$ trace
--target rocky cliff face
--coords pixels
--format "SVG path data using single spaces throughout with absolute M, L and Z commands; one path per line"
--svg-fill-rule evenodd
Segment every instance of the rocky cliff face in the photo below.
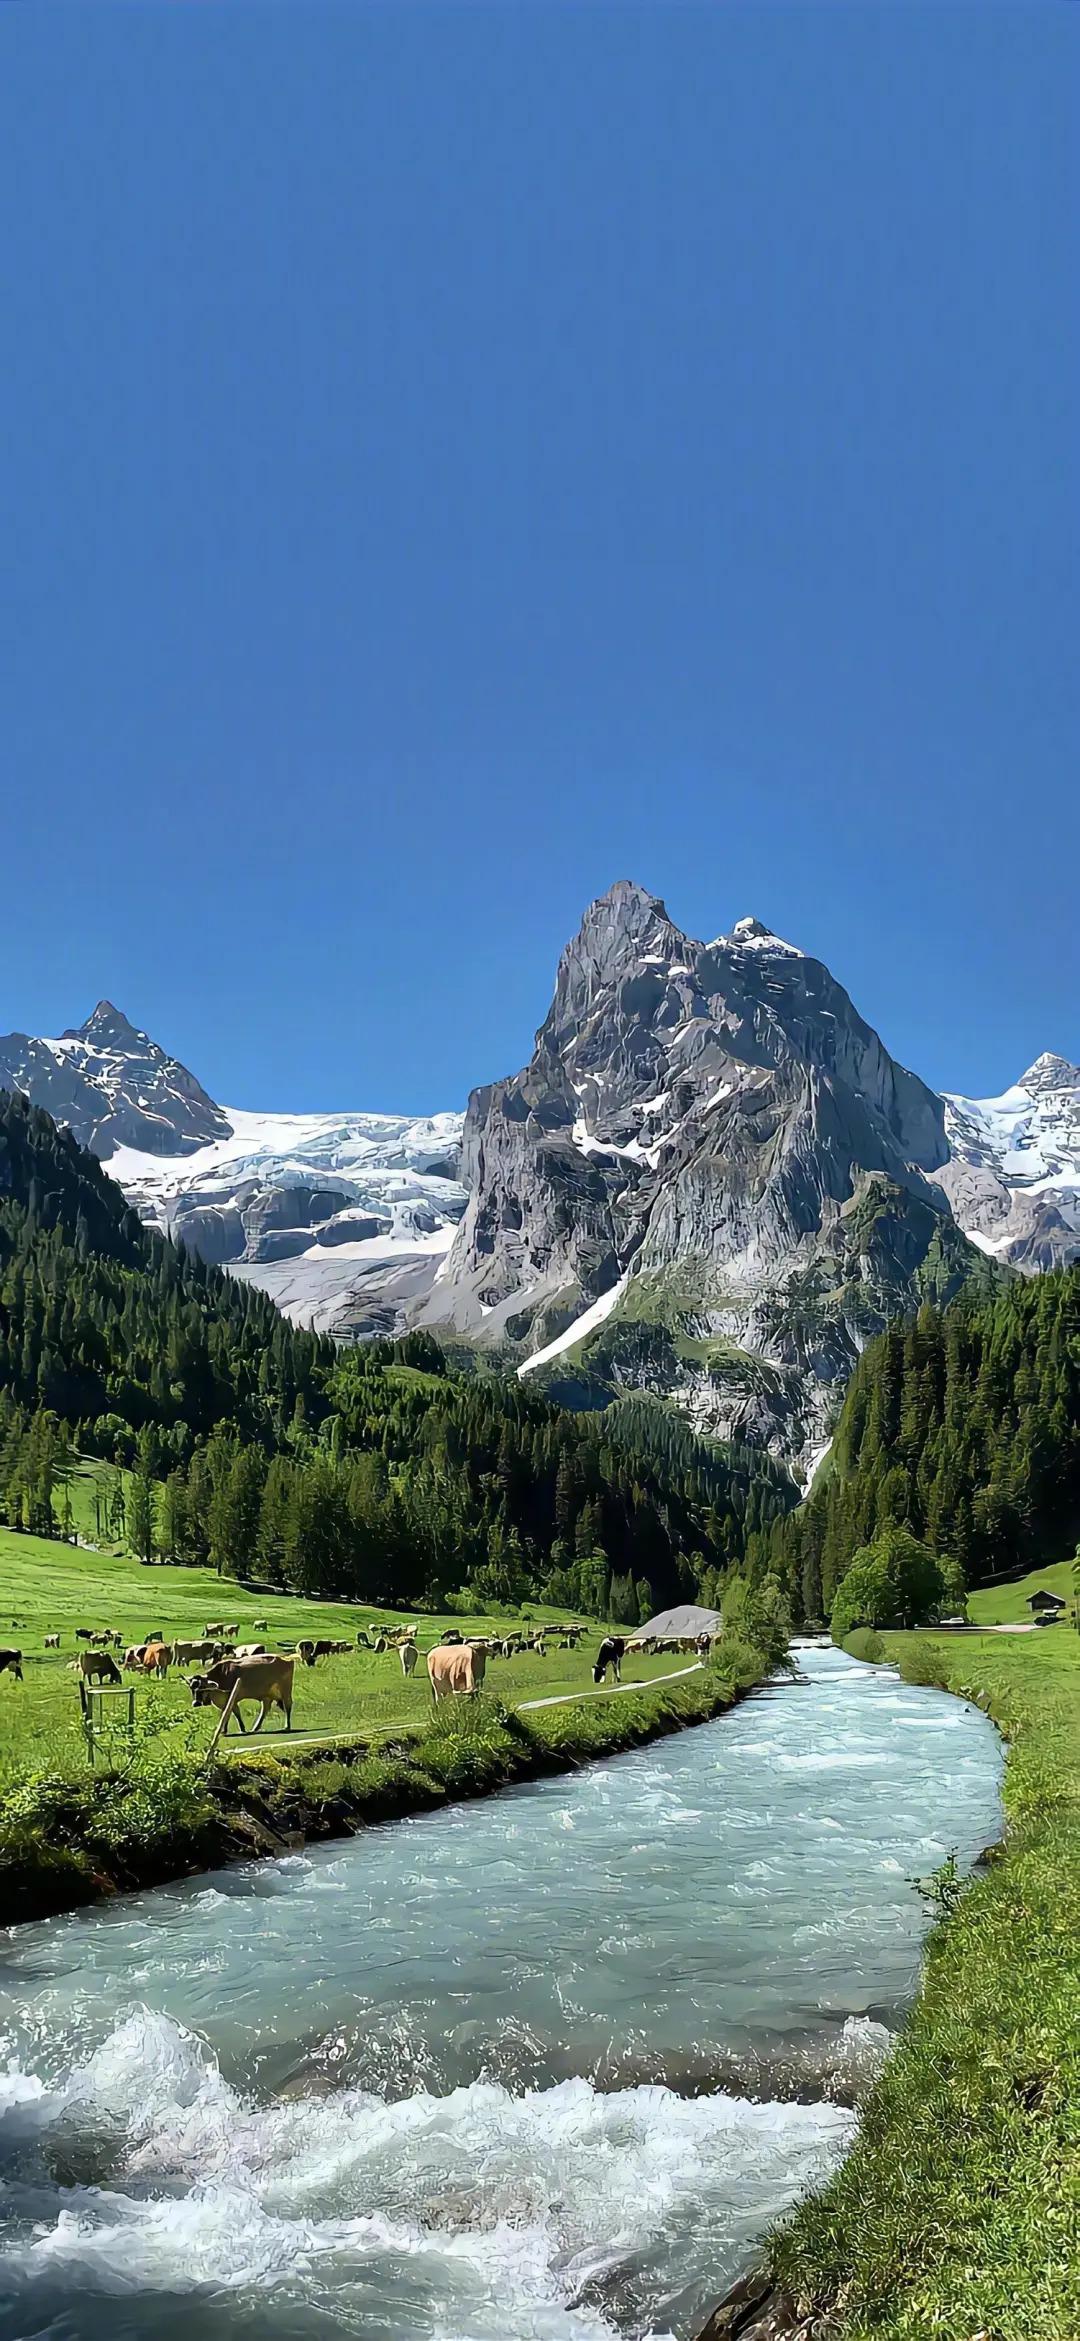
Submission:
M 944 1099 L 951 1158 L 940 1179 L 959 1223 L 985 1252 L 1029 1274 L 1080 1259 L 1080 1068 L 1058 1055 L 1045 1053 L 1000 1097 L 976 1101 L 951 1094 Z
M 102 1000 L 83 1024 L 53 1040 L 15 1033 L 0 1037 L 0 1087 L 24 1092 L 72 1131 L 78 1141 L 106 1161 L 122 1146 L 157 1155 L 180 1155 L 230 1135 L 230 1121 L 188 1070 L 132 1024 L 111 1002 Z
M 522 1373 L 538 1373 L 560 1393 L 583 1399 L 613 1385 L 673 1394 L 703 1428 L 762 1441 L 794 1456 L 822 1437 L 833 1394 L 861 1346 L 903 1299 L 924 1290 L 951 1291 L 978 1263 L 936 1182 L 948 1158 L 942 1101 L 894 1061 L 827 969 L 750 918 L 710 944 L 687 938 L 643 889 L 622 881 L 591 907 L 559 966 L 553 1003 L 524 1072 L 473 1094 L 464 1125 L 463 1178 L 472 1191 L 459 1232 L 422 1313 L 426 1322 L 513 1346 Z

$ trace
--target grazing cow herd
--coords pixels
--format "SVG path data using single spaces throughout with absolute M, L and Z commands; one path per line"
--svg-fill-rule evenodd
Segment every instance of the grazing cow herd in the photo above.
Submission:
M 165 1680 L 171 1669 L 182 1670 L 194 1706 L 226 1711 L 224 1729 L 234 1722 L 242 1734 L 259 1731 L 274 1708 L 284 1714 L 286 1730 L 291 1730 L 296 1663 L 313 1670 L 324 1659 L 349 1655 L 353 1650 L 396 1655 L 405 1681 L 413 1679 L 419 1660 L 416 1625 L 388 1629 L 374 1624 L 361 1628 L 354 1639 L 301 1637 L 292 1649 L 268 1650 L 261 1641 L 240 1641 L 240 1622 L 208 1621 L 200 1638 L 167 1638 L 161 1630 L 150 1631 L 140 1643 L 127 1644 L 115 1628 L 76 1627 L 73 1638 L 79 1647 L 67 1665 L 85 1685 L 121 1686 L 122 1671 L 145 1679 Z M 432 1702 L 479 1692 L 490 1660 L 508 1660 L 523 1654 L 546 1657 L 549 1647 L 576 1651 L 589 1629 L 579 1625 L 536 1627 L 530 1624 L 511 1632 L 476 1636 L 451 1627 L 425 1657 Z M 695 1651 L 707 1656 L 711 1637 L 667 1639 L 602 1634 L 592 1667 L 594 1683 L 620 1682 L 624 1655 Z M 23 1681 L 23 1650 L 0 1647 L 0 1671 Z M 43 1637 L 46 1651 L 60 1651 L 61 1633 L 52 1630 Z M 255 1704 L 258 1710 L 253 1726 L 246 1725 L 241 1708 Z M 254 1620 L 251 1631 L 267 1630 L 267 1620 Z

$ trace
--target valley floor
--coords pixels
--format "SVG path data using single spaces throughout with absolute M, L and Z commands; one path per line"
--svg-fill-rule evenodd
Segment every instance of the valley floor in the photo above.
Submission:
M 889 1654 L 909 1681 L 935 1683 L 986 1708 L 1007 1736 L 1006 1837 L 930 1941 L 922 1993 L 896 2052 L 867 2106 L 855 2148 L 831 2185 L 773 2239 L 770 2264 L 783 2289 L 803 2314 L 832 2311 L 827 2330 L 850 2341 L 1075 2341 L 1080 2329 L 1080 1635 L 1065 1624 L 1024 1637 L 888 1635 Z M 1058 1577 L 1043 1571 L 1027 1583 L 974 1597 L 982 1625 L 1018 1616 L 1025 1593 Z
M 584 1647 L 510 1659 L 489 1661 L 485 1699 L 451 1702 L 434 1716 L 422 1657 L 448 1626 L 490 1633 L 499 1622 L 479 1617 L 416 1616 L 421 1663 L 406 1681 L 396 1653 L 355 1649 L 297 1671 L 293 1734 L 276 1731 L 221 1743 L 215 1761 L 204 1762 L 217 1714 L 193 1710 L 182 1673 L 152 1687 L 136 1685 L 136 1740 L 114 1737 L 97 1772 L 87 1766 L 76 1683 L 68 1668 L 76 1625 L 113 1626 L 132 1643 L 160 1627 L 166 1638 L 198 1636 L 209 1619 L 229 1619 L 248 1640 L 265 1618 L 267 1645 L 289 1647 L 303 1633 L 353 1639 L 359 1625 L 400 1625 L 403 1615 L 245 1590 L 207 1570 L 157 1566 L 0 1530 L 0 1584 L 7 1637 L 23 1651 L 24 1680 L 0 1676 L 0 1920 L 50 1915 L 114 1891 L 154 1884 L 260 1851 L 279 1853 L 304 1839 L 347 1834 L 361 1826 L 614 1753 L 719 1713 L 767 1672 L 767 1662 L 742 1642 L 726 1641 L 715 1663 L 704 1668 L 662 1656 L 627 1658 L 621 1691 L 594 1689 L 591 1660 L 604 1628 L 589 1620 Z M 539 1625 L 555 1615 L 537 1603 L 529 1613 Z M 45 1637 L 59 1632 L 61 1651 L 46 1651 Z

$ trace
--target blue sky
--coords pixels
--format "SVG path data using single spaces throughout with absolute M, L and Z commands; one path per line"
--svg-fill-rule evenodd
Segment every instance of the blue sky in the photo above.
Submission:
M 440 1107 L 521 1062 L 547 1006 L 557 954 L 590 897 L 623 874 L 649 885 L 690 932 L 712 936 L 750 910 L 828 961 L 895 1052 L 939 1085 L 997 1090 L 1044 1046 L 1080 1055 L 1076 158 L 1080 9 L 1064 5 L 452 5 L 74 5 L 18 0 L 0 10 L 0 195 L 5 221 L 0 692 L 6 879 L 0 937 L 0 1029 L 60 1030 L 108 993 L 232 1104 Z

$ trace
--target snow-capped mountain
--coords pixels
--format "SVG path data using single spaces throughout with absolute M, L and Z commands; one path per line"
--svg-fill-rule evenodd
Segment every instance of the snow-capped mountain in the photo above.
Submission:
M 1080 1259 L 1080 1068 L 1058 1055 L 1044 1053 L 1003 1096 L 978 1101 L 947 1093 L 944 1101 L 951 1160 L 939 1177 L 959 1224 L 986 1253 L 1030 1273 Z
M 628 1386 L 672 1395 L 704 1428 L 802 1454 L 821 1437 L 833 1399 L 861 1346 L 898 1309 L 992 1272 L 957 1227 L 938 1181 L 948 1157 L 942 1101 L 892 1058 L 826 968 L 752 918 L 708 944 L 681 933 L 657 899 L 623 881 L 592 906 L 559 965 L 553 1004 L 523 1073 L 472 1093 L 461 1155 L 469 1206 L 422 1312 L 424 1321 L 507 1346 L 520 1368 L 578 1404 Z
M 0 1086 L 24 1090 L 100 1155 L 144 1217 L 206 1258 L 267 1289 L 289 1317 L 347 1337 L 394 1332 L 417 1321 L 483 1344 L 574 1403 L 599 1403 L 622 1387 L 665 1394 L 714 1434 L 760 1440 L 807 1463 L 820 1448 L 835 1394 L 863 1343 L 898 1309 L 1010 1268 L 1033 1272 L 1080 1256 L 1080 1067 L 1046 1054 L 1000 1099 L 940 1098 L 894 1061 L 826 967 L 751 918 L 707 944 L 682 934 L 658 899 L 623 881 L 591 907 L 560 963 L 552 1006 L 524 1072 L 473 1093 L 467 1115 L 263 1114 L 216 1104 L 190 1072 L 106 1001 L 60 1038 L 0 1037 Z
M 229 1137 L 230 1121 L 183 1065 L 166 1053 L 107 1000 L 101 1000 L 83 1024 L 52 1040 L 15 1033 L 0 1037 L 0 1087 L 21 1091 L 71 1129 L 77 1140 L 106 1161 L 124 1145 L 151 1154 L 185 1155 L 210 1142 Z
M 408 1305 L 424 1295 L 447 1249 L 467 1198 L 456 1176 L 463 1117 L 453 1112 L 418 1118 L 354 1113 L 315 1115 L 260 1114 L 228 1107 L 229 1134 L 188 1155 L 165 1158 L 120 1148 L 108 1165 L 144 1218 L 201 1255 L 268 1290 L 287 1316 L 322 1330 L 354 1335 L 397 1331 Z
M 319 1115 L 262 1114 L 216 1105 L 192 1074 L 108 1002 L 100 1002 L 85 1023 L 54 1040 L 15 1034 L 0 1039 L 0 1087 L 22 1090 L 103 1160 L 143 1217 L 197 1253 L 268 1290 L 289 1317 L 333 1332 L 370 1334 L 399 1330 L 408 1307 L 426 1293 L 467 1201 L 456 1175 L 463 1117 L 452 1112 L 420 1118 L 347 1112 Z

